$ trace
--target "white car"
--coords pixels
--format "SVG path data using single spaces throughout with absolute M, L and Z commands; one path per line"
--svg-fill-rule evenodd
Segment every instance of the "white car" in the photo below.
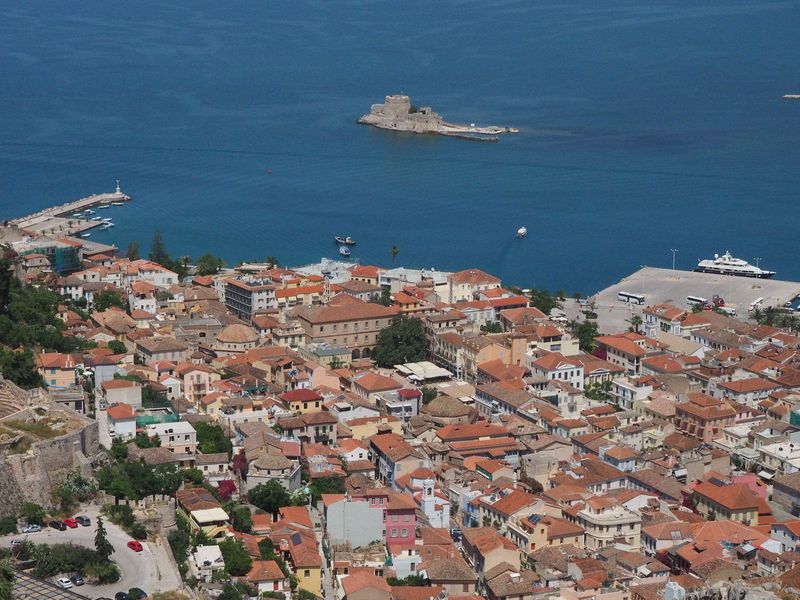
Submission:
M 36 524 L 29 524 L 22 528 L 22 533 L 36 533 L 41 532 L 41 526 Z
M 64 589 L 68 589 L 73 587 L 73 583 L 71 582 L 69 578 L 64 577 L 60 577 L 56 582 L 58 586 L 64 588 Z

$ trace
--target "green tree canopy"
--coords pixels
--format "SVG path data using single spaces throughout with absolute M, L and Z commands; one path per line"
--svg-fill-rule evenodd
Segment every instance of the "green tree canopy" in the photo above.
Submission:
M 249 555 L 243 544 L 240 540 L 228 539 L 219 543 L 219 547 L 223 557 L 227 571 L 232 575 L 237 576 L 242 576 L 248 573 L 252 565 L 252 559 Z
M 140 260 L 140 249 L 138 241 L 133 241 L 129 243 L 127 248 L 126 255 L 127 258 L 132 261 Z
M 108 540 L 102 517 L 98 516 L 96 520 L 95 550 L 103 560 L 107 561 L 112 553 L 115 551 L 113 545 Z
M 45 518 L 45 510 L 41 505 L 31 502 L 24 502 L 20 508 L 20 517 L 28 523 L 42 525 Z
M 501 333 L 504 331 L 503 327 L 500 322 L 495 321 L 491 321 L 481 325 L 480 330 L 485 333 Z
M 24 389 L 29 389 L 42 386 L 44 382 L 42 377 L 36 368 L 34 356 L 29 347 L 23 350 L 4 350 L 0 347 L 0 372 L 2 372 L 3 377 L 13 382 Z
M 380 331 L 377 337 L 376 344 L 372 357 L 379 366 L 384 368 L 409 362 L 418 362 L 424 360 L 426 355 L 425 346 L 425 333 L 422 323 L 419 319 L 402 315 L 397 315 L 389 326 Z
M 540 289 L 532 288 L 529 293 L 529 297 L 531 301 L 531 305 L 542 311 L 546 315 L 550 315 L 552 309 L 561 308 L 561 304 L 556 296 L 551 295 L 545 288 Z
M 232 443 L 223 430 L 219 425 L 200 422 L 195 424 L 199 449 L 203 454 L 220 453 L 225 453 L 230 456 L 232 449 Z
M 93 299 L 94 308 L 99 312 L 105 311 L 109 308 L 114 307 L 125 309 L 127 308 L 127 302 L 119 292 L 109 289 L 105 289 L 94 294 Z
M 287 490 L 276 480 L 272 480 L 258 485 L 248 492 L 248 498 L 250 503 L 270 514 L 276 516 L 280 507 L 291 505 L 291 498 Z
M 113 340 L 108 343 L 108 348 L 115 354 L 127 354 L 127 349 L 124 343 L 117 340 Z
M 587 319 L 579 323 L 577 322 L 572 322 L 572 332 L 578 338 L 580 350 L 589 353 L 593 351 L 595 347 L 595 338 L 599 335 L 597 323 L 595 321 Z
M 197 259 L 195 273 L 201 276 L 217 274 L 225 265 L 224 260 L 209 253 L 206 253 Z

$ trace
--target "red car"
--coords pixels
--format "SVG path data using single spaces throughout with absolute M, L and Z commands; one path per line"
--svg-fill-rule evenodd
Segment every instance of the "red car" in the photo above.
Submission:
M 77 528 L 78 526 L 77 520 L 71 517 L 67 518 L 63 521 L 66 526 L 70 528 Z
M 143 548 L 142 544 L 140 542 L 135 540 L 132 540 L 127 543 L 128 547 L 136 552 L 142 552 Z

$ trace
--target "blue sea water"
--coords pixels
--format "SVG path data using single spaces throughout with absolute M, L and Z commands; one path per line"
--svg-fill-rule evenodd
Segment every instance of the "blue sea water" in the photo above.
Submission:
M 91 238 L 124 246 L 135 239 L 146 248 L 154 230 L 160 228 L 172 254 L 197 256 L 209 250 L 231 261 L 276 255 L 283 263 L 298 264 L 337 254 L 332 234 L 351 235 L 359 240 L 353 254 L 364 263 L 391 264 L 390 246 L 399 246 L 398 264 L 445 269 L 481 267 L 519 285 L 594 292 L 642 265 L 671 266 L 670 248 L 678 248 L 677 267 L 690 269 L 699 258 L 729 249 L 747 260 L 758 256 L 783 279 L 799 278 L 800 103 L 781 100 L 783 93 L 800 93 L 800 4 L 795 1 L 512 1 L 458 0 L 416 1 L 318 0 L 74 2 L 32 0 L 2 3 L 0 16 L 0 217 L 15 216 L 94 192 L 111 191 L 117 177 L 135 202 L 111 212 L 118 226 Z M 495 144 L 397 134 L 356 125 L 354 120 L 386 94 L 403 91 L 453 121 L 511 125 L 522 131 Z M 520 225 L 529 227 L 526 240 L 513 238 Z

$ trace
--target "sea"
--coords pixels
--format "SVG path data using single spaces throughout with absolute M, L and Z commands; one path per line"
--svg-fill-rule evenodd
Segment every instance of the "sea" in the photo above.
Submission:
M 134 202 L 105 212 L 117 226 L 90 239 L 125 246 L 136 239 L 145 253 L 157 228 L 173 256 L 221 255 L 229 264 L 273 256 L 289 266 L 337 257 L 334 234 L 355 237 L 352 259 L 363 264 L 392 265 L 391 247 L 397 246 L 396 265 L 439 270 L 482 268 L 515 285 L 591 294 L 644 265 L 671 268 L 674 248 L 677 268 L 686 269 L 724 250 L 778 272 L 778 279 L 800 279 L 797 242 L 800 225 L 800 101 L 782 100 L 783 94 L 800 93 L 800 3 L 796 1 L 534 0 L 284 0 L 98 1 L 30 0 L 0 4 L 0 219 L 16 216 L 93 193 L 113 191 L 116 178 Z M 394 133 L 355 124 L 356 119 L 387 94 L 402 92 L 454 122 L 505 125 L 521 130 L 492 143 Z M 529 229 L 525 239 L 514 237 L 520 225 Z

